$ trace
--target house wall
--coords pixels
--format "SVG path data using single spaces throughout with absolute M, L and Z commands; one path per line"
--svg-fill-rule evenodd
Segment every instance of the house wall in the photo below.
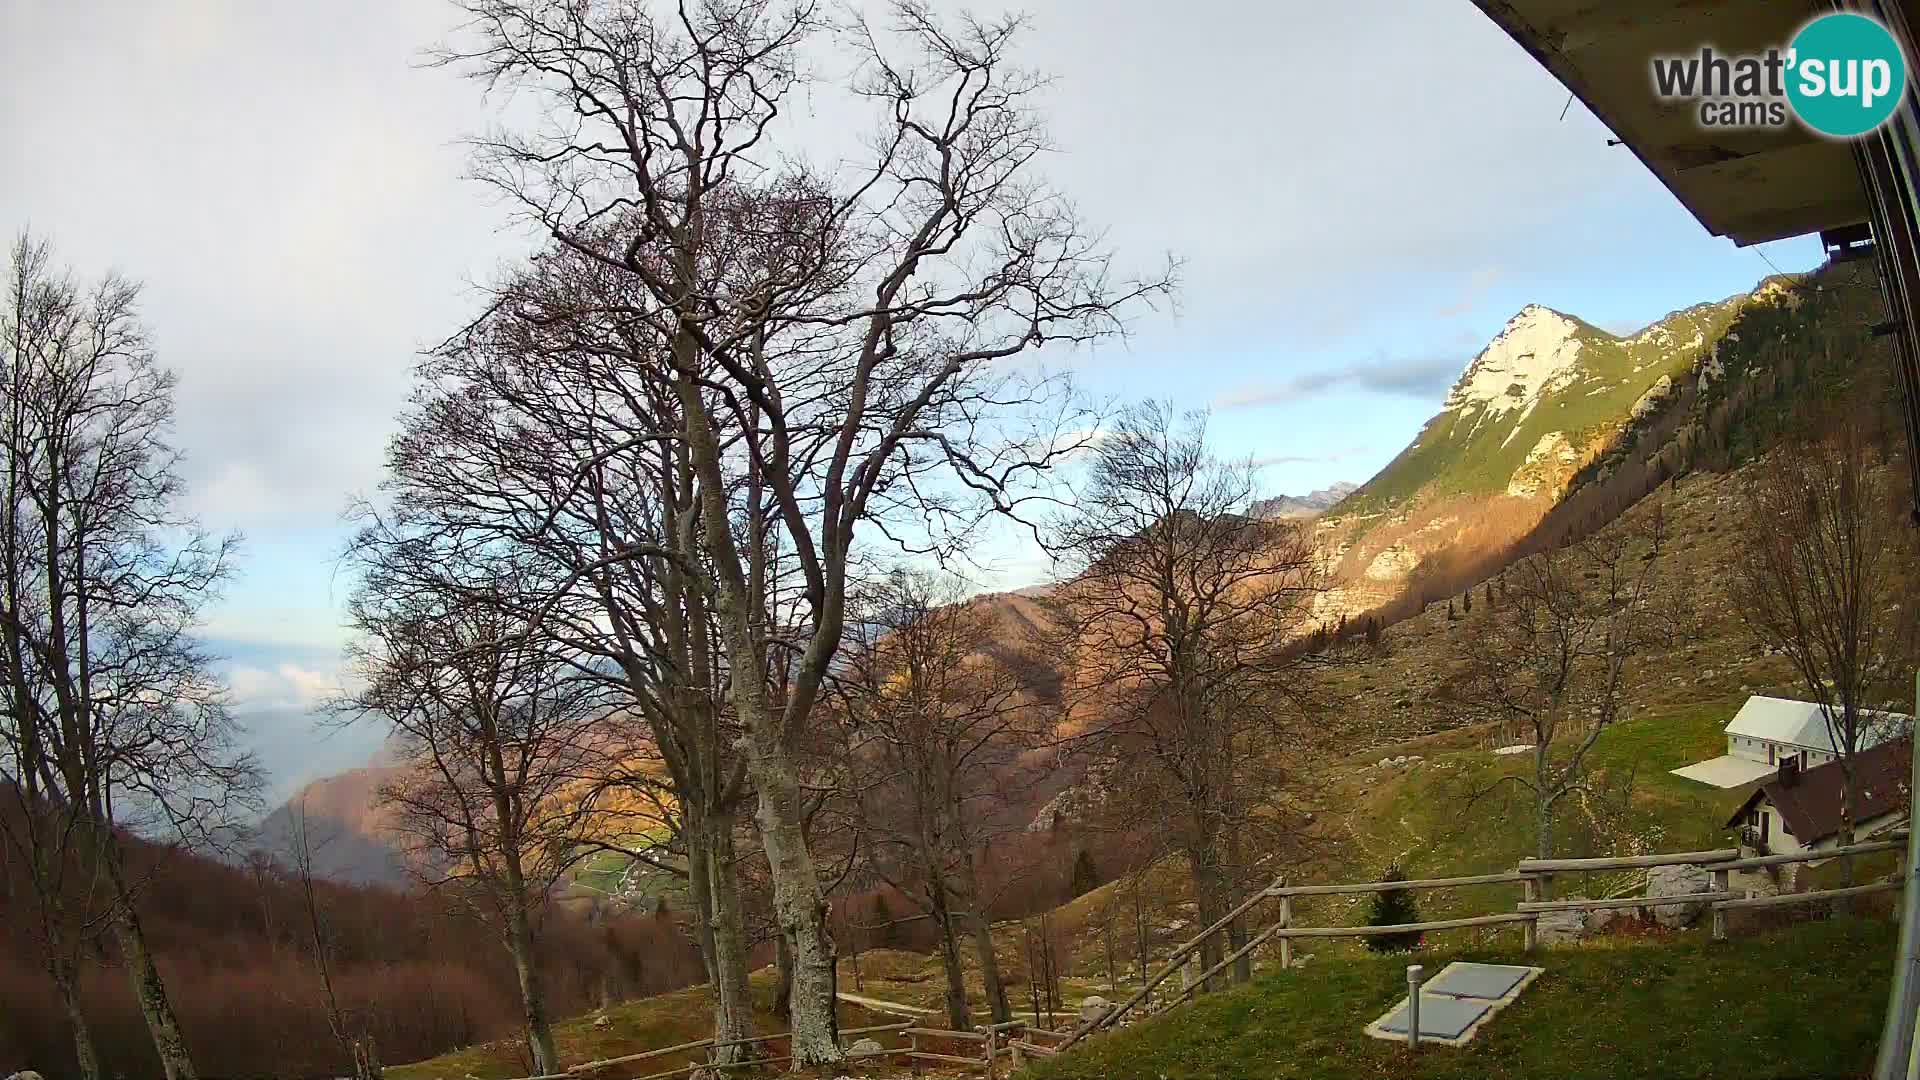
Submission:
M 1802 768 L 1809 768 L 1835 761 L 1837 755 L 1792 744 L 1746 736 L 1728 735 L 1728 755 L 1763 763 L 1776 765 L 1782 760 L 1799 754 L 1802 758 Z
M 1728 735 L 1728 755 L 1762 763 L 1777 765 L 1780 760 L 1803 752 L 1802 748 L 1787 743 L 1748 736 Z M 1821 756 L 1811 752 L 1806 752 L 1809 760 Z
M 1762 801 L 1759 807 L 1760 812 L 1769 819 L 1766 832 L 1768 850 L 1775 854 L 1799 854 L 1807 849 L 1788 831 L 1779 813 L 1770 802 Z
M 1764 763 L 1768 761 L 1767 744 L 1762 740 L 1744 736 L 1728 735 L 1728 755 Z

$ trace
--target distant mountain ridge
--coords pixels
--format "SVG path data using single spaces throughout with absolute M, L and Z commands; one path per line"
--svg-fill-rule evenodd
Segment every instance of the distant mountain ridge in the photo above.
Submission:
M 1250 508 L 1252 516 L 1265 519 L 1292 519 L 1315 516 L 1333 507 L 1353 492 L 1359 489 L 1360 485 L 1344 481 L 1338 481 L 1325 488 L 1316 490 L 1302 496 L 1282 495 L 1255 501 Z
M 298 836 L 297 821 L 302 814 L 315 874 L 327 879 L 356 884 L 404 885 L 411 879 L 405 859 L 378 803 L 379 790 L 400 776 L 399 768 L 379 762 L 315 780 L 277 807 L 255 829 L 255 848 L 291 866 Z

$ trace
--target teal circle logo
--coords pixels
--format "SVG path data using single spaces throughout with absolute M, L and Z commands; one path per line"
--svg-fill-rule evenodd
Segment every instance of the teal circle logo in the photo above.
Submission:
M 1877 20 L 1858 14 L 1836 13 L 1816 18 L 1804 26 L 1791 43 L 1788 61 L 1787 97 L 1796 115 L 1812 130 L 1831 137 L 1850 138 L 1871 132 L 1888 119 L 1903 100 L 1906 84 L 1906 63 L 1894 38 Z

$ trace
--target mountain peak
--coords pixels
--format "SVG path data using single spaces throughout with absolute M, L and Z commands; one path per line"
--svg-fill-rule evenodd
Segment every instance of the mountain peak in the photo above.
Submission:
M 1256 501 L 1251 508 L 1252 516 L 1266 519 L 1311 517 L 1328 510 L 1354 491 L 1360 486 L 1349 482 L 1341 481 L 1302 496 L 1282 495 Z
M 1578 373 L 1580 356 L 1590 329 L 1587 324 L 1541 304 L 1529 304 L 1512 317 L 1502 330 L 1470 364 L 1446 400 L 1446 409 L 1456 411 L 1478 407 L 1494 414 L 1529 408 L 1544 394 L 1567 382 Z

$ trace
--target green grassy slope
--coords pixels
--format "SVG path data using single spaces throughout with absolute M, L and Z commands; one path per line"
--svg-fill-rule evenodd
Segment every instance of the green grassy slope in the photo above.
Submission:
M 1454 959 L 1542 965 L 1546 973 L 1463 1048 L 1430 1046 L 1411 1058 L 1404 1046 L 1367 1037 L 1361 1029 L 1404 996 L 1404 957 L 1381 957 L 1265 975 L 1248 986 L 1208 997 L 1186 1010 L 1091 1039 L 1061 1058 L 1034 1064 L 1018 1075 L 1024 1080 L 1348 1080 L 1391 1077 L 1472 1080 L 1515 1078 L 1743 1077 L 1841 1077 L 1862 1075 L 1871 1063 L 1886 995 L 1895 930 L 1886 920 L 1843 920 L 1804 924 L 1761 937 L 1715 943 L 1695 938 L 1657 944 L 1625 942 L 1608 947 L 1520 954 L 1517 950 L 1470 950 L 1421 956 L 1430 973 Z
M 1483 749 L 1407 748 L 1393 754 L 1420 754 L 1424 760 L 1410 767 L 1362 773 L 1341 787 L 1335 800 L 1352 806 L 1343 823 L 1350 837 L 1335 865 L 1316 871 L 1314 878 L 1336 873 L 1340 880 L 1374 879 L 1389 863 L 1398 862 L 1412 878 L 1500 873 L 1536 852 L 1531 794 L 1498 778 L 1531 769 L 1531 755 L 1496 756 Z M 1609 854 L 1626 847 L 1638 852 L 1693 850 L 1727 846 L 1732 836 L 1719 827 L 1744 796 L 1744 791 L 1721 791 L 1671 775 L 1667 771 L 1723 752 L 1723 727 L 1745 696 L 1741 695 L 1652 709 L 1603 731 L 1589 759 L 1591 779 L 1624 810 L 1606 837 L 1596 837 L 1587 818 L 1568 806 L 1555 829 L 1555 853 L 1565 858 Z M 1517 886 L 1500 885 L 1420 893 L 1421 916 L 1442 918 L 1506 910 L 1519 895 Z M 1332 897 L 1302 899 L 1295 908 L 1301 917 L 1321 926 L 1365 922 L 1365 899 Z M 1587 894 L 1622 883 L 1610 880 L 1561 882 L 1565 895 Z M 1499 928 L 1451 932 L 1471 938 L 1501 935 Z

